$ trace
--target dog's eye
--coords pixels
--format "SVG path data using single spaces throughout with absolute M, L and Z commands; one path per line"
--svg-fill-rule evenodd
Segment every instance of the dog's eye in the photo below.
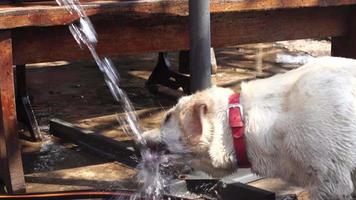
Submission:
M 164 120 L 164 123 L 167 123 L 170 119 L 172 115 L 170 112 L 169 114 L 167 114 Z

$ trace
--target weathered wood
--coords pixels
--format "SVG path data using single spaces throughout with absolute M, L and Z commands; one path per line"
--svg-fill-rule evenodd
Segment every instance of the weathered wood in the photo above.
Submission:
M 296 39 L 330 37 L 347 35 L 348 27 L 348 19 L 351 9 L 350 7 L 332 7 L 328 8 L 317 8 L 282 10 L 266 11 L 240 12 L 235 12 L 212 15 L 212 47 L 220 47 L 231 45 Z M 146 18 L 131 19 L 130 17 L 120 15 L 111 20 L 103 21 L 99 18 L 94 18 L 94 23 L 98 31 L 99 39 L 98 50 L 100 54 L 108 56 L 149 52 L 155 52 L 175 50 L 183 50 L 188 49 L 189 44 L 188 33 L 188 21 L 187 17 L 164 17 L 154 16 Z M 72 60 L 86 58 L 90 58 L 88 50 L 80 50 L 69 32 L 67 27 L 43 27 L 41 28 L 28 28 L 16 29 L 14 32 L 14 60 L 15 64 L 20 64 L 61 60 Z
M 12 50 L 11 35 L 10 31 L 0 31 L 0 106 L 0 176 L 1 181 L 4 182 L 9 193 L 20 193 L 25 192 L 24 176 L 23 171 L 20 148 L 19 146 L 17 133 L 16 114 L 14 88 L 13 66 L 12 59 Z
M 68 24 L 78 19 L 78 16 L 69 14 L 63 7 L 58 6 L 54 0 L 49 2 L 32 2 L 13 5 L 0 5 L 0 29 L 5 29 L 28 26 L 51 26 Z M 147 1 L 133 0 L 129 1 L 125 0 L 108 0 L 104 1 L 82 0 L 84 8 L 89 16 L 106 14 L 139 15 L 137 16 L 147 15 L 188 16 L 188 0 L 165 0 Z M 269 0 L 256 0 L 252 1 L 230 0 L 211 0 L 211 13 L 223 13 L 241 11 L 267 10 L 296 8 L 317 7 L 337 6 L 346 5 L 356 5 L 356 0 Z
M 333 37 L 332 40 L 332 55 L 334 56 L 352 58 L 356 58 L 356 9 L 354 9 L 348 21 L 349 25 L 348 30 L 348 34 L 344 36 L 338 37 Z

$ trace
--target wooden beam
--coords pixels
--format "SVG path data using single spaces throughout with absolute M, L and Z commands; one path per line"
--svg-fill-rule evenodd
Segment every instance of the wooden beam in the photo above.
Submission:
M 231 12 L 212 15 L 212 43 L 213 47 L 221 47 L 230 45 L 298 39 L 311 38 L 333 37 L 346 35 L 348 30 L 348 19 L 352 7 L 330 7 L 328 8 L 313 8 L 282 10 L 242 12 Z M 188 49 L 189 45 L 188 33 L 188 21 L 187 17 L 179 16 L 161 16 L 151 15 L 139 18 L 134 18 L 124 15 L 118 15 L 110 20 L 104 20 L 99 17 L 94 17 L 93 19 L 98 31 L 99 39 L 98 50 L 101 55 L 109 56 L 118 55 Z M 14 30 L 13 42 L 15 64 L 20 64 L 61 60 L 73 60 L 87 58 L 91 58 L 87 50 L 80 50 L 69 32 L 67 27 L 61 26 L 62 27 L 22 28 Z
M 28 26 L 51 26 L 68 24 L 78 19 L 78 16 L 69 14 L 64 7 L 58 6 L 55 1 L 45 2 L 31 2 L 18 4 L 0 5 L 0 29 L 7 29 Z M 156 15 L 179 16 L 188 16 L 188 0 L 157 0 L 151 1 L 129 0 L 131 1 L 123 0 L 82 0 L 83 6 L 89 16 L 102 15 L 109 16 L 115 14 L 142 16 L 143 15 Z M 261 10 L 289 9 L 296 8 L 324 7 L 350 5 L 356 5 L 356 0 L 270 0 L 256 0 L 252 1 L 230 0 L 211 0 L 211 13 L 243 12 Z
M 213 46 L 221 47 L 227 45 L 243 44 L 267 42 L 286 40 L 314 38 L 319 38 L 345 35 L 347 32 L 348 26 L 347 22 L 351 12 L 351 7 L 329 7 L 327 8 L 316 8 L 294 9 L 267 11 L 263 11 L 243 13 L 235 13 L 217 14 L 214 18 L 212 26 L 213 42 Z
M 351 58 L 356 58 L 356 9 L 354 9 L 348 21 L 349 26 L 348 27 L 348 31 L 347 35 L 338 37 L 333 37 L 332 40 L 332 56 L 344 57 Z
M 17 123 L 15 103 L 13 70 L 12 55 L 12 50 L 11 35 L 10 31 L 0 31 L 0 179 L 6 186 L 9 193 L 21 193 L 25 192 L 25 186 L 20 147 L 18 141 Z

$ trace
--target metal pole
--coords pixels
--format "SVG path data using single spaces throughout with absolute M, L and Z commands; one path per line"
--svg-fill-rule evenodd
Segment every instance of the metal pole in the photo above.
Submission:
M 189 0 L 189 10 L 190 32 L 190 56 L 191 88 L 191 92 L 194 92 L 208 88 L 211 86 L 211 60 L 210 49 L 211 45 L 210 24 L 210 0 Z

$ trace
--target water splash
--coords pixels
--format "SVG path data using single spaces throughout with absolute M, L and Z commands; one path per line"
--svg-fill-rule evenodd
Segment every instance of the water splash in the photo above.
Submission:
M 55 164 L 56 162 L 60 162 L 64 160 L 64 156 L 62 155 L 66 154 L 67 150 L 67 149 L 53 141 L 52 137 L 46 134 L 42 134 L 42 139 L 41 148 L 38 157 L 34 162 L 34 173 L 42 172 L 46 171 L 50 171 L 54 170 Z
M 119 87 L 120 83 L 120 77 L 113 62 L 108 58 L 101 58 L 96 51 L 97 39 L 97 34 L 92 23 L 86 14 L 82 6 L 78 0 L 55 0 L 59 5 L 65 7 L 71 15 L 75 15 L 79 17 L 78 21 L 68 26 L 74 38 L 81 48 L 87 47 L 103 75 L 106 83 L 109 88 L 114 99 L 123 106 L 125 114 L 125 121 L 129 128 L 128 132 L 132 133 L 140 147 L 142 160 L 139 166 L 140 171 L 138 175 L 138 181 L 143 183 L 140 193 L 135 197 L 131 197 L 134 199 L 140 196 L 149 199 L 156 200 L 161 199 L 168 177 L 162 174 L 160 170 L 161 163 L 164 162 L 164 157 L 157 153 L 151 151 L 147 146 L 147 142 L 142 136 L 142 132 L 139 126 L 137 115 L 130 100 L 125 92 Z

